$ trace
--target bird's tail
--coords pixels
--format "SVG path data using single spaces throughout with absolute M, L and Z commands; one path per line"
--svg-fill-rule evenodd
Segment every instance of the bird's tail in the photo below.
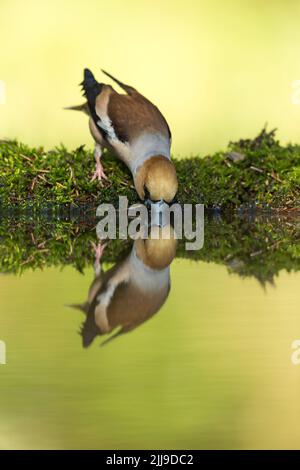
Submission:
M 83 112 L 88 115 L 90 114 L 88 104 L 87 102 L 84 103 L 80 105 L 77 105 L 73 106 L 65 107 L 62 109 L 68 110 L 72 110 L 79 111 Z
M 86 68 L 84 70 L 84 79 L 82 83 L 79 85 L 81 85 L 83 89 L 84 95 L 87 99 L 88 103 L 90 109 L 94 108 L 96 98 L 101 92 L 103 84 L 97 82 L 94 76 L 90 70 Z
M 103 73 L 114 81 L 123 89 L 129 94 L 132 92 L 137 91 L 134 88 L 128 85 L 127 85 L 120 81 L 109 73 L 102 69 L 101 70 Z
M 137 327 L 139 325 L 124 325 L 126 326 L 122 326 L 119 330 L 104 341 L 100 344 L 101 347 L 107 345 L 107 344 L 121 335 L 122 335 L 131 331 Z
M 115 339 L 119 336 L 125 333 L 125 332 L 122 327 L 120 330 L 119 330 L 114 334 L 102 342 L 100 345 L 102 347 L 106 345 Z

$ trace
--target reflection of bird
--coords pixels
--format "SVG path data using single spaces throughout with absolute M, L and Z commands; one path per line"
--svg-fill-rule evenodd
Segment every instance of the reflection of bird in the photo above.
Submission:
M 121 94 L 115 91 L 112 86 L 97 82 L 89 70 L 85 69 L 82 85 L 87 102 L 82 105 L 68 108 L 82 111 L 89 115 L 89 125 L 91 133 L 95 141 L 95 148 L 96 170 L 92 179 L 107 179 L 100 160 L 103 148 L 108 148 L 129 167 L 133 175 L 135 186 L 139 196 L 142 200 L 148 195 L 152 201 L 164 200 L 170 203 L 176 194 L 178 186 L 176 172 L 170 158 L 171 135 L 167 122 L 157 107 L 132 87 L 124 84 L 105 72 L 104 73 L 116 82 L 127 94 Z
M 84 347 L 88 347 L 97 335 L 107 334 L 120 327 L 116 334 L 110 337 L 107 341 L 116 336 L 133 330 L 156 313 L 164 303 L 168 295 L 170 287 L 170 271 L 169 266 L 175 255 L 177 241 L 172 234 L 168 239 L 157 238 L 145 240 L 141 239 L 135 240 L 130 254 L 124 259 L 118 262 L 107 272 L 103 272 L 100 261 L 104 248 L 100 245 L 96 246 L 95 278 L 89 290 L 87 301 L 79 305 L 71 305 L 85 313 L 86 317 L 81 333 Z M 156 226 L 152 233 L 159 231 Z

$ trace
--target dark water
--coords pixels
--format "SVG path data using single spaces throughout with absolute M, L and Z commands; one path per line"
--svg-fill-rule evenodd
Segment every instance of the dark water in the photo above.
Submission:
M 0 445 L 2 449 L 27 448 L 171 448 L 299 448 L 300 436 L 300 368 L 291 343 L 300 338 L 299 220 L 294 217 L 209 217 L 205 222 L 205 245 L 199 252 L 185 252 L 183 241 L 151 244 L 117 240 L 109 242 L 102 257 L 102 269 L 95 261 L 95 220 L 73 220 L 67 217 L 59 221 L 7 218 L 1 220 L 0 339 L 6 344 L 6 364 L 0 365 Z

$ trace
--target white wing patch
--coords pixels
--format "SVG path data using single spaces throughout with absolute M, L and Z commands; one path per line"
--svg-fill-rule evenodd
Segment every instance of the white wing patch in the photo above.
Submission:
M 99 120 L 97 122 L 98 126 L 107 134 L 107 140 L 111 142 L 118 141 L 115 131 L 113 127 L 112 122 L 108 116 L 104 116 Z
M 119 140 L 116 133 L 111 120 L 108 115 L 108 104 L 111 92 L 111 88 L 106 88 L 96 99 L 95 111 L 98 117 L 97 124 L 99 128 L 103 130 L 106 136 L 105 139 L 113 148 L 118 157 L 122 160 L 128 165 L 130 158 L 130 146 L 128 142 L 123 142 Z
M 110 282 L 109 282 L 107 286 L 107 288 L 104 292 L 97 296 L 97 301 L 103 305 L 104 307 L 108 307 L 113 296 L 116 288 L 118 287 L 118 283 Z
M 116 153 L 119 157 L 121 159 L 128 165 L 130 158 L 130 147 L 128 142 L 123 142 L 119 140 L 114 129 L 111 119 L 107 116 L 102 116 L 97 122 L 98 126 L 105 132 L 106 136 L 105 138 L 108 142 L 113 148 Z
M 95 319 L 96 323 L 102 331 L 108 333 L 110 330 L 109 322 L 107 316 L 107 309 L 114 294 L 115 290 L 118 285 L 114 283 L 110 282 L 107 287 L 108 287 L 106 291 L 101 294 L 97 296 L 97 300 L 99 303 L 95 309 Z

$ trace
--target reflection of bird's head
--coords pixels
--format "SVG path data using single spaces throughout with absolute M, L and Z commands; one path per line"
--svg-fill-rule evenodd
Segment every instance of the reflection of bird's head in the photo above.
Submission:
M 163 156 L 154 156 L 145 161 L 138 169 L 135 178 L 135 185 L 139 196 L 143 201 L 147 195 L 153 201 L 163 200 L 169 203 L 173 200 L 177 192 L 178 184 L 176 172 L 174 166 L 169 159 Z
M 171 225 L 165 225 L 164 227 L 152 226 L 149 233 L 149 238 L 145 240 L 141 239 L 137 239 L 135 242 L 135 247 L 137 255 L 144 264 L 154 269 L 160 270 L 166 268 L 172 261 L 176 254 L 177 242 L 173 228 Z

